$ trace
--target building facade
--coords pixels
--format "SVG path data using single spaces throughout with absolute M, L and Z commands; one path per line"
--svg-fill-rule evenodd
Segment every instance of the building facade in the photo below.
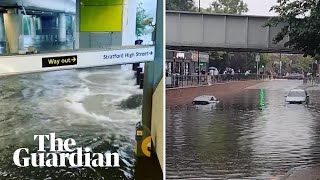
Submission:
M 170 76 L 174 74 L 179 75 L 188 75 L 192 74 L 192 69 L 193 71 L 192 64 L 192 53 L 190 52 L 176 51 L 170 50 L 166 50 L 166 76 Z
M 192 52 L 192 61 L 191 66 L 192 71 L 190 72 L 195 73 L 197 72 L 197 69 L 200 69 L 201 72 L 203 70 L 207 72 L 209 67 L 209 55 L 208 53 L 198 52 Z

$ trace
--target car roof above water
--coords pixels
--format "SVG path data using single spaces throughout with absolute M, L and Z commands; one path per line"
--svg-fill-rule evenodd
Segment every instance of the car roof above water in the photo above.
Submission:
M 289 92 L 305 92 L 305 90 L 301 89 L 294 89 Z
M 193 101 L 211 101 L 212 97 L 214 100 L 218 100 L 213 96 L 209 95 L 204 95 L 196 97 Z

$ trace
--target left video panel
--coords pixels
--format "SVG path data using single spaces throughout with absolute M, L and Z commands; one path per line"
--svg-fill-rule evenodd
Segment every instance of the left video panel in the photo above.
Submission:
M 159 35 L 163 29 L 158 25 L 163 23 L 162 17 L 158 15 L 163 6 L 163 1 L 138 0 L 130 1 L 110 0 L 106 1 L 96 0 L 2 0 L 0 6 L 0 179 L 90 179 L 94 180 L 107 179 L 163 179 L 162 167 L 163 163 L 163 119 L 159 116 L 163 111 L 162 59 L 163 55 L 163 42 Z
M 1 157 L 0 161 L 1 173 L 0 179 L 8 177 L 10 179 L 45 179 L 50 177 L 54 179 L 77 179 L 81 178 L 96 179 L 102 179 L 108 177 L 114 177 L 114 179 L 129 179 L 134 177 L 135 155 L 134 157 L 135 141 L 134 137 L 135 125 L 141 119 L 143 90 L 136 86 L 136 81 L 133 72 L 124 71 L 116 67 L 107 68 L 93 68 L 36 73 L 10 76 L 0 78 L 0 137 L 0 145 Z M 67 151 L 66 146 L 62 147 L 58 139 L 52 145 L 51 134 L 55 132 L 55 139 L 61 138 L 73 151 Z M 44 138 L 44 152 L 40 151 L 42 142 L 39 136 L 35 139 L 35 135 L 51 135 Z M 119 164 L 116 163 L 116 156 L 112 156 L 112 161 L 109 165 L 108 153 L 118 153 Z M 57 149 L 62 148 L 60 152 L 51 151 L 51 145 Z M 66 159 L 62 155 L 67 156 L 67 152 L 71 155 Z M 79 168 L 70 168 L 70 166 L 79 166 Z M 94 168 L 95 163 L 100 166 Z M 102 153 L 94 156 L 93 153 Z M 17 162 L 12 160 L 17 157 Z M 72 142 L 69 138 L 73 139 L 75 143 Z M 92 161 L 98 158 L 97 162 Z M 111 167 L 106 169 L 107 165 Z

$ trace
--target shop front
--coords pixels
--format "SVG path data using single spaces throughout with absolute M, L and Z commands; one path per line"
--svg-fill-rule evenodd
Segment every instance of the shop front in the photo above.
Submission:
M 200 53 L 196 52 L 192 52 L 192 56 L 191 71 L 192 75 L 193 73 L 197 73 L 199 68 L 200 68 L 200 71 L 203 71 L 208 72 L 209 60 L 209 55 L 208 53 L 198 52 Z
M 193 55 L 189 52 L 176 51 L 166 50 L 166 76 L 170 76 L 174 74 L 177 75 L 189 75 L 190 73 L 190 68 L 192 61 L 191 62 L 192 56 Z
M 166 50 L 166 58 L 165 67 L 165 71 L 166 77 L 171 76 L 171 75 L 173 72 L 174 55 L 174 51 Z

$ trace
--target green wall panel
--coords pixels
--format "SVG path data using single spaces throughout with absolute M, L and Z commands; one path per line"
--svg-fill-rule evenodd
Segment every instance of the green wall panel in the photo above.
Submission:
M 118 5 L 123 4 L 123 1 L 121 0 L 81 0 L 81 5 L 87 6 L 88 5 L 102 5 L 106 6 L 113 5 Z
M 83 32 L 118 32 L 122 31 L 122 19 L 123 9 L 122 0 L 81 0 L 80 13 L 80 31 Z

